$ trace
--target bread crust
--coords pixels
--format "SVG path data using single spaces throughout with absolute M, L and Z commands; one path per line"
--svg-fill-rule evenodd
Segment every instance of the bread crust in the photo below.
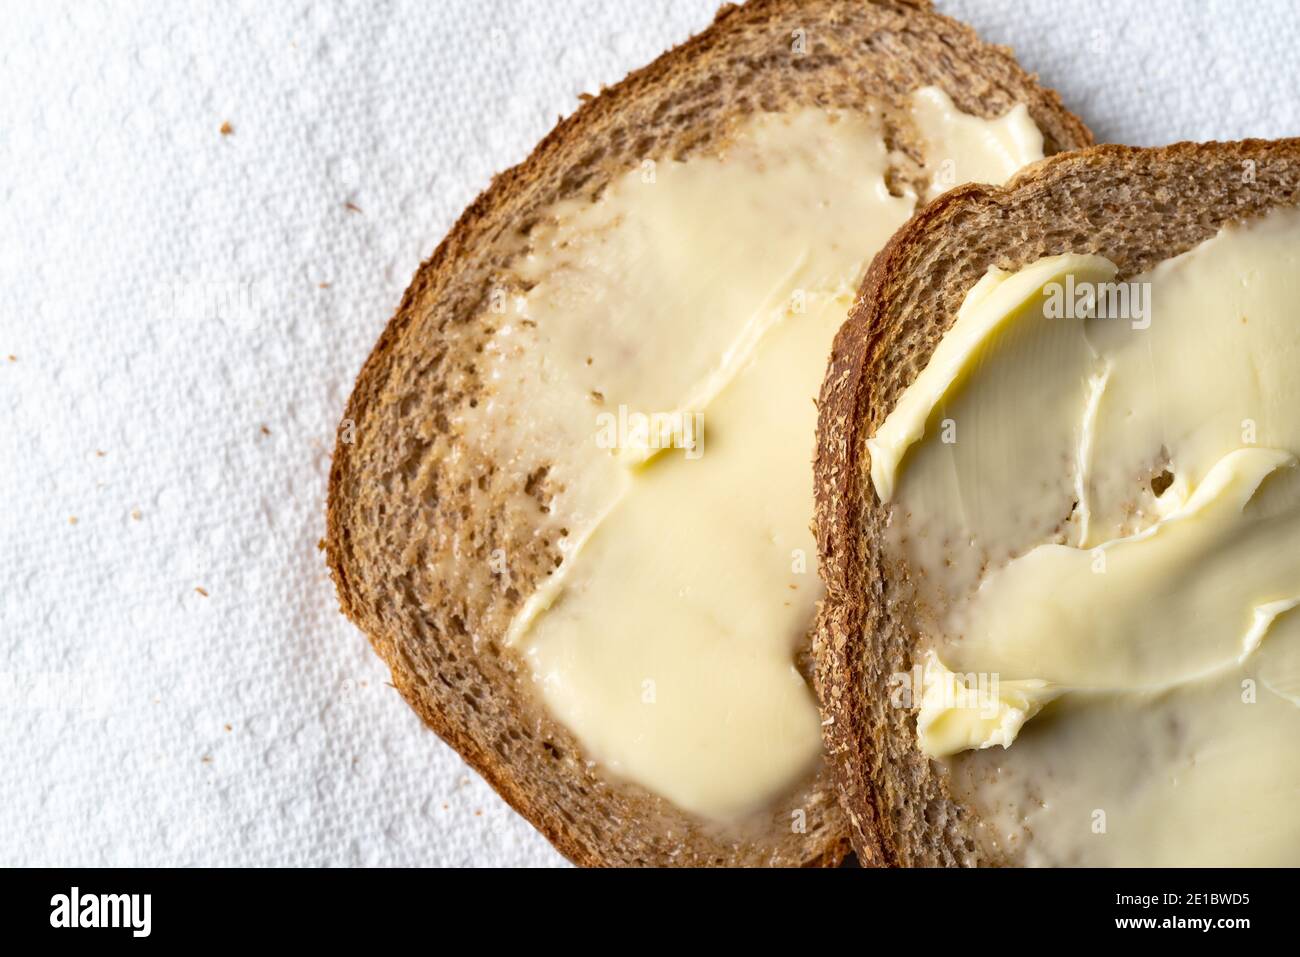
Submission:
M 887 678 L 911 668 L 918 638 L 909 601 L 910 569 L 891 562 L 883 541 L 889 514 L 870 483 L 867 441 L 927 361 L 968 291 L 991 265 L 1014 271 L 1042 257 L 1070 252 L 1104 255 L 1118 264 L 1121 277 L 1136 275 L 1207 240 L 1228 222 L 1250 219 L 1278 206 L 1300 203 L 1300 139 L 1199 144 L 1186 142 L 1153 149 L 1106 145 L 1052 157 L 1026 168 L 1002 188 L 963 186 L 943 195 L 918 212 L 873 259 L 848 320 L 837 335 L 821 392 L 814 473 L 820 573 L 827 587 L 814 642 L 817 683 L 827 727 L 827 748 L 860 861 L 880 865 L 971 865 L 1011 863 L 985 858 L 976 845 L 974 813 L 951 796 L 941 765 L 925 758 L 915 746 L 915 711 L 887 707 Z
M 506 463 L 484 459 L 456 425 L 457 415 L 488 392 L 476 359 L 489 330 L 481 320 L 489 288 L 542 210 L 560 198 L 593 197 L 613 176 L 646 158 L 686 156 L 711 149 L 735 119 L 751 112 L 813 105 L 849 109 L 896 105 L 914 87 L 937 82 L 966 111 L 990 117 L 1026 101 L 1050 151 L 1091 142 L 1085 126 L 1017 65 L 1008 50 L 981 43 L 971 30 L 911 0 L 756 0 L 742 7 L 724 5 L 711 27 L 595 97 L 557 125 L 521 164 L 495 176 L 418 271 L 358 376 L 338 433 L 330 473 L 324 549 L 343 612 L 361 628 L 392 671 L 393 683 L 417 714 L 567 857 L 580 865 L 835 865 L 849 852 L 846 828 L 824 768 L 769 814 L 742 831 L 719 831 L 631 784 L 610 781 L 585 761 L 575 739 L 538 706 L 519 662 L 501 645 L 505 628 L 520 604 L 558 560 L 546 461 Z M 511 577 L 488 571 L 488 556 L 498 548 L 511 555 Z M 791 833 L 789 807 L 806 810 L 806 833 Z M 807 52 L 795 57 L 789 41 L 795 29 L 807 31 Z M 532 511 L 511 505 L 523 488 L 536 504 Z M 911 147 L 902 134 L 894 145 L 905 154 Z

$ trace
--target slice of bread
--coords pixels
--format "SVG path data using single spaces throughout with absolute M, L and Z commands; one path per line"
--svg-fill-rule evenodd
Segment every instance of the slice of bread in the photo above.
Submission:
M 815 641 L 817 684 L 827 725 L 826 741 L 856 850 L 862 862 L 883 865 L 993 865 L 975 847 L 973 813 L 951 797 L 941 765 L 929 760 L 916 745 L 915 711 L 889 706 L 885 690 L 890 676 L 911 669 L 919 637 L 908 608 L 906 581 L 909 570 L 889 558 L 883 543 L 888 512 L 872 487 L 866 443 L 928 360 L 969 290 L 991 266 L 1014 271 L 1039 258 L 1068 252 L 1104 255 L 1118 265 L 1121 278 L 1134 276 L 1209 239 L 1226 223 L 1250 219 L 1275 207 L 1300 204 L 1300 139 L 1200 144 L 1184 143 L 1156 149 L 1102 146 L 1045 160 L 1024 170 L 1002 189 L 967 185 L 945 194 L 916 215 L 875 258 L 850 317 L 838 334 L 820 400 L 815 476 L 817 533 L 821 573 L 827 588 Z
M 904 97 L 919 86 L 940 85 L 965 112 L 990 119 L 1025 103 L 1050 153 L 1089 144 L 1088 130 L 1015 63 L 1010 51 L 982 43 L 969 28 L 933 13 L 925 3 L 842 0 L 756 0 L 742 7 L 725 6 L 709 29 L 592 99 L 554 129 L 522 164 L 495 177 L 420 269 L 359 375 L 339 432 L 329 485 L 326 550 L 342 609 L 369 637 L 408 704 L 508 801 L 574 862 L 587 865 L 835 865 L 849 852 L 845 826 L 824 768 L 743 834 L 719 831 L 636 786 L 613 780 L 586 761 L 575 738 L 546 713 L 529 690 L 527 668 L 504 646 L 503 635 L 519 607 L 559 563 L 563 523 L 544 456 L 524 447 L 506 461 L 489 456 L 458 426 L 465 411 L 493 395 L 479 359 L 491 331 L 488 294 L 545 209 L 561 199 L 592 199 L 615 177 L 650 158 L 683 158 L 715 151 L 737 119 L 751 113 L 808 107 L 903 112 Z M 893 182 L 922 189 L 915 136 L 897 119 L 884 130 L 898 158 Z M 790 806 L 806 810 L 806 830 L 792 834 Z M 494 571 L 491 555 L 510 554 L 509 577 Z

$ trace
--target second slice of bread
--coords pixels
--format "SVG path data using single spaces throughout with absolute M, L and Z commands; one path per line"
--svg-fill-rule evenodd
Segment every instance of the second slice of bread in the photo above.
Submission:
M 1223 225 L 1300 203 L 1300 139 L 1201 144 L 1185 143 L 1152 150 L 1107 145 L 1048 159 L 1024 171 L 1003 188 L 961 186 L 930 204 L 896 234 L 868 271 L 853 312 L 838 334 L 821 394 L 815 471 L 817 540 L 827 596 L 821 608 L 815 645 L 818 688 L 827 724 L 826 742 L 855 846 L 863 863 L 886 865 L 998 864 L 982 858 L 975 845 L 972 812 L 952 798 L 941 766 L 929 760 L 916 746 L 915 711 L 889 706 L 889 676 L 911 670 L 919 636 L 909 613 L 904 585 L 910 569 L 891 562 L 884 544 L 888 513 L 871 484 L 866 443 L 928 360 L 969 290 L 992 265 L 1012 272 L 1042 257 L 1065 253 L 1100 254 L 1118 264 L 1121 279 L 1134 276 L 1211 238 Z

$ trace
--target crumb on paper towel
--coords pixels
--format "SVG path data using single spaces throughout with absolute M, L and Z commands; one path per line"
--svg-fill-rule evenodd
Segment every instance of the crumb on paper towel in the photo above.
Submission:
M 347 211 L 355 213 L 362 213 L 362 209 L 351 201 L 346 201 L 343 206 Z
M 220 134 L 223 136 L 228 136 L 232 134 L 234 130 L 232 125 L 229 121 L 223 121 L 219 129 Z
M 194 590 L 200 595 L 204 597 L 209 597 L 208 591 L 202 587 L 196 586 Z
M 138 509 L 134 509 L 130 514 L 131 519 L 135 521 L 140 521 L 142 518 L 142 512 Z
M 78 524 L 78 517 L 74 515 L 68 518 L 68 524 L 74 526 Z
M 268 436 L 272 434 L 267 425 L 263 424 L 260 427 L 261 434 Z

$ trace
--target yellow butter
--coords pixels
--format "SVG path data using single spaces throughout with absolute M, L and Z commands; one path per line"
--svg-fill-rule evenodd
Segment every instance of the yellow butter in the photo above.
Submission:
M 922 672 L 923 692 L 918 711 L 917 732 L 921 749 L 935 757 L 943 757 L 970 749 L 982 749 L 996 746 L 1009 747 L 1024 724 L 1061 693 L 1061 689 L 1041 679 L 1003 681 L 996 673 L 962 675 L 948 669 L 931 651 L 926 657 Z
M 926 199 L 931 198 L 962 183 L 1002 184 L 1029 161 L 1043 156 L 1043 136 L 1029 117 L 1027 107 L 1020 103 L 1002 117 L 990 122 L 957 110 L 947 92 L 937 87 L 927 87 L 914 92 L 910 104 L 912 117 L 921 135 L 931 177 Z
M 1048 282 L 1063 280 L 1068 275 L 1106 281 L 1114 276 L 1115 266 L 1103 258 L 1065 255 L 1042 260 L 1013 275 L 993 267 L 969 292 L 952 326 L 942 338 L 926 366 L 906 390 L 868 444 L 872 482 L 882 501 L 887 502 L 892 498 L 896 473 L 907 450 L 924 436 L 927 426 L 938 427 L 930 420 L 962 376 L 978 367 L 982 353 L 1003 325 L 1023 321 L 1022 315 L 1042 316 L 1042 290 Z

